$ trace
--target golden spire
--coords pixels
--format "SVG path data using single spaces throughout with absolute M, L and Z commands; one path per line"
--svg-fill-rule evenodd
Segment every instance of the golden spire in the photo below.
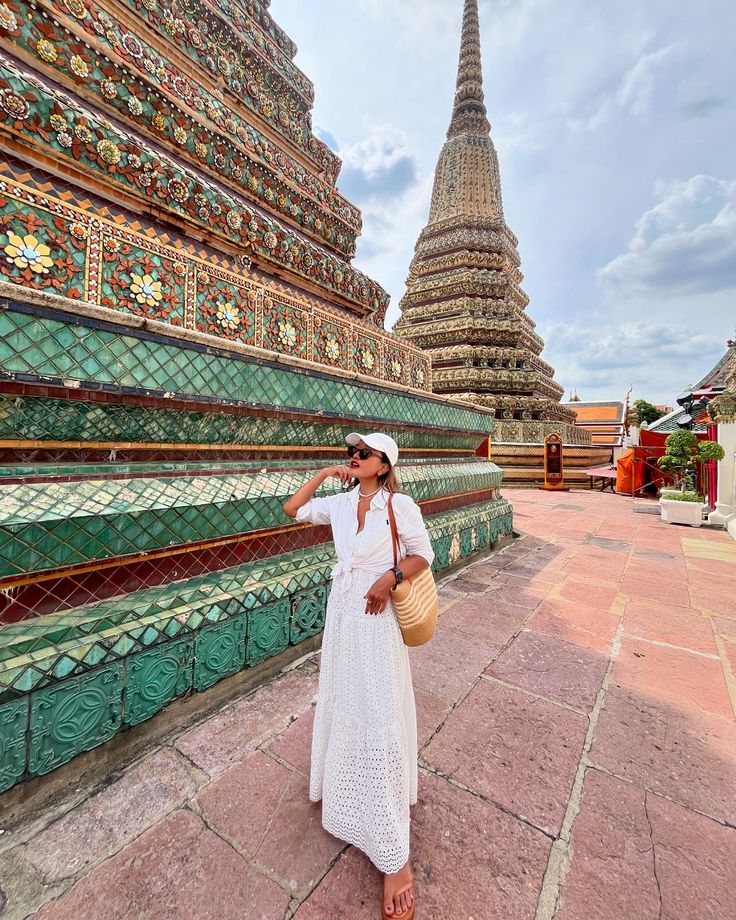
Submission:
M 487 118 L 483 95 L 478 4 L 477 0 L 465 0 L 455 102 L 446 141 L 437 163 L 429 221 L 430 226 L 439 222 L 477 220 L 490 222 L 503 220 L 503 213 L 497 155 L 490 137 L 490 125 Z
M 465 0 L 464 7 L 461 43 L 453 114 L 447 138 L 463 133 L 476 133 L 487 134 L 490 130 L 484 100 L 479 20 L 477 0 Z

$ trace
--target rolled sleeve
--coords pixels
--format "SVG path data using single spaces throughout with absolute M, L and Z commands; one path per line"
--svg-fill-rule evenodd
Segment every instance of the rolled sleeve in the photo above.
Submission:
M 305 504 L 299 508 L 294 519 L 299 523 L 310 523 L 314 525 L 326 525 L 331 523 L 331 511 L 332 497 L 314 497 Z
M 399 494 L 394 497 L 394 509 L 398 533 L 401 541 L 406 549 L 407 555 L 419 555 L 426 559 L 431 568 L 434 558 L 434 554 L 424 520 L 420 509 L 413 499 L 404 494 Z

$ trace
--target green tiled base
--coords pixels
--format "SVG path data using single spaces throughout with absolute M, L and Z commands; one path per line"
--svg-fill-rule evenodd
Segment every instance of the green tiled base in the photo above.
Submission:
M 173 642 L 167 643 L 133 656 L 126 663 L 126 679 L 124 697 L 124 722 L 129 725 L 135 725 L 151 717 L 173 699 L 185 693 L 192 685 L 194 642 L 190 637 Z
M 196 634 L 203 628 L 284 599 L 288 600 L 292 594 L 324 585 L 334 564 L 332 545 L 317 546 L 141 591 L 67 611 L 3 627 L 0 646 L 0 700 L 6 692 L 27 692 L 58 681 L 56 669 L 63 667 L 63 676 L 90 671 L 89 658 L 93 650 L 105 661 L 119 660 L 180 637 Z
M 0 706 L 0 793 L 8 789 L 21 779 L 25 771 L 27 756 L 27 732 L 29 717 L 29 696 Z
M 322 630 L 328 590 L 326 580 L 335 560 L 330 545 L 312 548 L 118 598 L 106 602 L 4 628 L 0 660 L 0 693 L 10 700 L 0 705 L 0 790 L 9 788 L 26 774 L 41 775 L 114 736 L 123 722 L 131 726 L 147 719 L 192 686 L 201 691 L 246 666 L 251 667 Z M 432 516 L 426 520 L 436 557 L 434 567 L 437 572 L 495 543 L 499 537 L 512 532 L 512 516 L 509 504 L 501 499 Z M 26 742 L 29 698 L 31 712 L 29 749 Z M 19 699 L 9 698 L 25 689 L 27 693 Z
M 196 638 L 194 673 L 194 688 L 201 692 L 212 686 L 220 680 L 241 670 L 245 664 L 247 615 L 239 615 L 227 621 L 203 628 Z
M 34 776 L 45 774 L 80 753 L 104 743 L 117 733 L 121 724 L 124 668 L 118 662 L 79 678 L 67 681 L 32 694 L 31 701 L 29 772 Z
M 246 653 L 246 661 L 249 668 L 286 649 L 289 644 L 289 633 L 290 605 L 289 600 L 285 599 L 277 603 L 259 608 L 248 613 L 248 623 Z
M 292 600 L 292 610 L 290 632 L 290 638 L 291 644 L 297 644 L 305 639 L 322 631 L 325 620 L 327 597 L 327 588 L 319 588 L 313 591 L 303 592 L 294 596 Z
M 0 559 L 0 578 L 108 558 L 157 550 L 169 546 L 200 542 L 292 523 L 283 513 L 282 503 L 299 489 L 314 472 L 301 469 L 197 476 L 25 483 L 0 486 L 1 503 L 0 538 L 5 550 Z M 402 487 L 417 501 L 473 491 L 499 488 L 502 473 L 493 463 L 472 460 L 441 464 L 416 462 L 400 468 Z M 333 494 L 343 487 L 334 478 L 323 485 L 319 494 Z

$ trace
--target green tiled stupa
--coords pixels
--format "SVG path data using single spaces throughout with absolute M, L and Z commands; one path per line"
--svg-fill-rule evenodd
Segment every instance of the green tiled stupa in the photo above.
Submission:
M 150 718 L 183 693 L 199 692 L 318 636 L 323 626 L 333 554 L 327 528 L 295 524 L 281 510 L 283 502 L 320 466 L 342 457 L 346 432 L 381 428 L 402 447 L 402 487 L 423 506 L 439 571 L 492 546 L 512 529 L 511 508 L 500 496 L 501 470 L 474 455 L 493 427 L 493 412 L 433 395 L 429 356 L 382 329 L 388 295 L 351 265 L 362 216 L 337 188 L 340 160 L 311 132 L 312 85 L 293 63 L 296 47 L 270 17 L 267 0 L 4 0 L 0 4 L 0 771 L 0 791 L 54 769 L 77 755 Z

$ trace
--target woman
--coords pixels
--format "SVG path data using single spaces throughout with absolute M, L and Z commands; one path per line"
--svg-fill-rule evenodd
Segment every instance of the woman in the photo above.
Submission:
M 399 492 L 394 470 L 398 457 L 397 443 L 386 434 L 347 435 L 349 465 L 324 468 L 283 505 L 285 513 L 300 522 L 331 525 L 339 563 L 334 570 L 322 648 L 319 691 L 313 732 L 310 799 L 322 802 L 323 827 L 333 835 L 361 849 L 384 875 L 382 905 L 384 917 L 411 920 L 414 914 L 413 880 L 409 860 L 409 807 L 417 799 L 417 746 L 415 705 L 408 656 L 391 603 L 391 590 L 400 581 L 431 565 L 433 553 L 420 510 L 411 498 Z M 387 507 L 390 494 L 404 557 L 394 569 L 391 532 Z M 348 492 L 314 499 L 314 492 L 330 476 L 352 485 Z

